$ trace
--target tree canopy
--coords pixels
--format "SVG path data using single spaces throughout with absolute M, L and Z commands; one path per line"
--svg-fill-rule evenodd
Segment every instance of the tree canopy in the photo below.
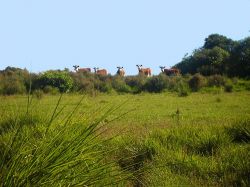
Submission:
M 182 61 L 175 65 L 175 67 L 179 68 L 183 74 L 192 73 L 190 74 L 200 73 L 204 75 L 220 74 L 229 76 L 248 77 L 250 76 L 250 36 L 244 39 L 239 41 L 234 41 L 224 36 L 217 34 L 211 34 L 205 39 L 205 43 L 201 48 L 197 49 L 189 56 L 185 56 Z

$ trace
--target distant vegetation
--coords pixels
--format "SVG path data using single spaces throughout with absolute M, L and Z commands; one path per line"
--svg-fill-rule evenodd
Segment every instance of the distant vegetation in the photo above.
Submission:
M 67 69 L 63 70 L 50 70 L 43 73 L 35 74 L 33 73 L 29 74 L 28 70 L 11 67 L 7 67 L 6 69 L 0 72 L 0 95 L 26 94 L 30 92 L 40 97 L 44 94 L 54 94 L 67 92 L 94 95 L 101 93 L 120 93 L 118 94 L 126 93 L 137 94 L 143 92 L 155 93 L 166 92 L 174 92 L 181 96 L 186 96 L 191 92 L 203 91 L 207 92 L 214 91 L 224 91 L 228 92 L 244 90 L 250 90 L 250 81 L 242 78 L 230 78 L 218 74 L 214 75 L 204 76 L 198 73 L 191 75 L 192 74 L 173 76 L 169 76 L 162 74 L 156 76 L 148 77 L 142 75 L 136 76 L 128 76 L 124 77 L 118 76 L 113 76 L 109 75 L 105 76 L 88 73 L 76 72 L 71 72 Z
M 212 34 L 205 39 L 204 45 L 200 48 L 195 50 L 191 56 L 186 55 L 181 62 L 173 66 L 181 71 L 181 75 L 168 76 L 163 73 L 157 76 L 147 77 L 143 75 L 129 76 L 124 76 L 99 75 L 84 71 L 71 72 L 67 69 L 63 70 L 51 70 L 41 73 L 29 73 L 26 69 L 22 69 L 13 67 L 8 67 L 4 70 L 0 71 L 0 94 L 4 95 L 23 94 L 30 92 L 40 94 L 47 93 L 55 94 L 61 92 L 73 92 L 95 94 L 100 92 L 107 93 L 115 92 L 120 93 L 128 93 L 155 92 L 157 93 L 165 91 L 177 92 L 181 96 L 186 96 L 190 91 L 209 90 L 216 88 L 221 88 L 228 92 L 235 90 L 250 89 L 249 79 L 250 75 L 250 37 L 244 39 L 239 41 L 234 41 L 224 36 L 216 34 Z
M 200 73 L 204 75 L 212 75 L 216 74 L 225 75 L 231 77 L 239 77 L 250 78 L 250 36 L 244 39 L 239 41 L 235 41 L 224 36 L 217 34 L 212 34 L 205 39 L 205 43 L 201 48 L 194 50 L 193 54 L 185 56 L 180 63 L 176 64 L 175 67 L 179 68 L 183 74 L 189 73 L 191 74 Z

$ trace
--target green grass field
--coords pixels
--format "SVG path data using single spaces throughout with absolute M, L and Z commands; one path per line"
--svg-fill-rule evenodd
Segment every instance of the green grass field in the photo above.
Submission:
M 173 93 L 150 94 L 144 93 L 137 95 L 122 94 L 104 95 L 100 94 L 94 97 L 78 95 L 63 95 L 59 103 L 59 95 L 46 95 L 41 99 L 33 98 L 29 105 L 27 96 L 16 96 L 0 97 L 0 151 L 1 157 L 0 186 L 75 186 L 105 186 L 230 186 L 250 186 L 250 92 L 242 91 L 230 93 L 193 93 L 186 97 L 179 97 Z

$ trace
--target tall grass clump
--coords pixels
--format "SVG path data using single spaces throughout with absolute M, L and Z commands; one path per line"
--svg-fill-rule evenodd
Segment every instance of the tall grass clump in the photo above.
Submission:
M 217 153 L 217 152 L 226 142 L 230 142 L 229 141 L 225 134 L 220 134 L 218 130 L 210 131 L 205 131 L 199 128 L 194 128 L 191 130 L 188 129 L 188 127 L 183 127 L 180 129 L 174 129 L 169 132 L 170 133 L 165 134 L 165 137 L 158 137 L 163 145 L 170 149 L 178 149 L 180 148 L 185 150 L 187 154 L 197 154 L 203 156 L 210 156 Z
M 149 165 L 153 160 L 153 159 L 157 152 L 156 147 L 156 145 L 152 142 L 145 140 L 141 140 L 126 137 L 126 138 L 117 138 L 115 144 L 117 144 L 118 148 L 116 151 L 115 158 L 118 164 L 124 172 L 128 173 L 131 177 L 129 181 L 130 185 L 137 186 L 144 186 L 146 185 L 146 181 L 145 176 L 147 170 L 149 170 Z
M 190 91 L 189 90 L 187 83 L 183 81 L 182 81 L 178 82 L 178 83 L 176 87 L 177 87 L 178 96 L 180 97 L 184 97 L 188 96 Z
M 33 121 L 32 125 L 26 125 L 30 123 L 29 119 L 11 120 L 2 123 L 13 127 L 13 128 L 3 131 L 0 137 L 0 143 L 1 147 L 0 152 L 0 186 L 50 186 L 95 186 L 97 185 L 102 186 L 116 184 L 122 179 L 122 175 L 117 168 L 113 161 L 106 161 L 108 151 L 103 149 L 107 141 L 99 138 L 100 130 L 100 125 L 112 110 L 108 110 L 108 112 L 95 118 L 83 121 L 72 120 L 72 117 L 80 103 L 76 107 L 63 122 L 57 123 L 55 120 L 62 111 L 59 107 L 62 97 L 60 97 L 56 106 L 50 119 L 45 119 L 41 122 Z
M 232 138 L 233 142 L 244 143 L 249 143 L 250 141 L 250 119 L 246 120 L 239 121 L 235 123 L 231 126 L 230 127 L 226 127 L 226 131 L 229 135 Z
M 250 163 L 249 159 L 250 155 L 250 149 L 249 145 L 244 145 L 240 146 L 236 145 L 232 145 L 224 149 L 221 154 L 221 158 L 217 161 L 219 161 L 218 174 L 219 175 L 223 176 L 222 179 L 224 186 L 249 186 L 250 184 Z

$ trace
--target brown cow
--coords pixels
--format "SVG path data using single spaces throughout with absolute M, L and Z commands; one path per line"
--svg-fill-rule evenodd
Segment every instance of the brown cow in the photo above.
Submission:
M 136 65 L 138 68 L 139 74 L 142 74 L 147 76 L 147 77 L 151 76 L 151 69 L 149 68 L 142 68 L 142 65 Z
M 91 72 L 91 69 L 89 68 L 79 68 L 79 65 L 75 65 L 73 66 L 76 72 L 81 72 L 86 73 L 87 72 Z
M 123 67 L 119 67 L 118 65 L 117 69 L 118 67 L 117 74 L 117 75 L 124 76 L 125 74 L 124 68 Z
M 95 72 L 95 74 L 102 75 L 107 75 L 107 70 L 106 69 L 102 69 L 98 70 L 100 69 L 96 67 L 93 68 Z
M 160 66 L 160 68 L 162 72 L 163 73 L 169 76 L 175 75 L 179 75 L 180 74 L 180 70 L 176 68 L 174 68 L 166 69 L 165 66 Z

